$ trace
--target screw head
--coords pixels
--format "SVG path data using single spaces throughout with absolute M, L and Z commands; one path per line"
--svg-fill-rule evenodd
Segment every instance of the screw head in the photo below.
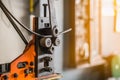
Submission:
M 17 78 L 18 76 L 18 74 L 16 73 L 14 73 L 14 78 Z

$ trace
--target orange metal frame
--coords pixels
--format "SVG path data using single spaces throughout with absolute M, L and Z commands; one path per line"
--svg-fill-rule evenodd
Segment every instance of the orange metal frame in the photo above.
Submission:
M 35 78 L 35 74 L 33 70 L 33 73 L 26 75 L 25 76 L 24 70 L 26 69 L 33 68 L 34 70 L 34 66 L 32 66 L 31 67 L 30 62 L 36 62 L 34 61 L 35 57 L 36 54 L 34 49 L 35 49 L 34 43 L 32 42 L 30 42 L 30 43 L 26 48 L 23 54 L 11 63 L 10 68 L 10 73 L 1 75 L 1 78 L 3 77 L 2 76 L 7 75 L 8 75 L 8 79 L 9 78 L 8 80 L 36 80 Z M 20 69 L 19 70 L 17 66 L 19 62 L 28 62 L 28 65 L 24 68 Z M 16 78 L 14 78 L 14 75 L 15 73 L 19 76 Z M 4 80 L 5 79 L 1 79 L 0 80 Z

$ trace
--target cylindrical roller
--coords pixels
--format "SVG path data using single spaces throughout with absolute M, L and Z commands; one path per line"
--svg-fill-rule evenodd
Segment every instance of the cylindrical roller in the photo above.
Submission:
M 57 37 L 57 36 L 59 33 L 59 31 L 57 27 L 55 26 L 53 29 L 53 36 Z
M 52 44 L 52 42 L 50 38 L 43 38 L 40 40 L 40 44 L 44 47 L 48 47 L 47 48 L 51 46 Z
M 56 46 L 59 46 L 60 44 L 60 39 L 58 38 L 56 38 L 54 42 L 55 47 Z

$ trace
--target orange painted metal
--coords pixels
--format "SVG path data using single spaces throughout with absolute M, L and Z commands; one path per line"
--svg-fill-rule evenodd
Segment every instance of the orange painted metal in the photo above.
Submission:
M 37 80 L 35 79 L 35 75 L 34 71 L 31 73 L 27 75 L 24 73 L 24 70 L 31 68 L 34 69 L 34 65 L 32 65 L 31 67 L 30 62 L 34 62 L 35 63 L 34 59 L 35 61 L 35 55 L 36 55 L 35 51 L 35 47 L 33 42 L 30 42 L 30 43 L 26 48 L 23 54 L 11 63 L 10 68 L 10 73 L 7 74 L 8 78 L 8 80 Z M 28 63 L 25 68 L 22 68 L 20 69 L 17 67 L 19 62 L 27 62 Z M 17 76 L 15 79 L 14 74 L 17 74 Z M 6 74 L 2 75 L 3 76 Z M 0 79 L 3 80 L 5 79 Z

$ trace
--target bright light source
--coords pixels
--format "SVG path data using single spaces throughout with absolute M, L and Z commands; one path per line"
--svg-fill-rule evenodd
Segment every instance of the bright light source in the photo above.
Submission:
M 114 16 L 114 11 L 113 7 L 105 7 L 107 8 L 103 8 L 102 11 L 102 16 Z
M 120 0 L 116 0 L 117 5 L 120 6 Z
M 120 12 L 119 12 L 116 17 L 117 18 L 116 21 L 116 32 L 120 32 Z
M 114 16 L 114 6 L 113 2 L 115 1 L 112 0 L 102 0 L 102 16 Z
M 117 12 L 115 16 L 116 18 L 115 26 L 115 30 L 116 32 L 120 32 L 120 0 L 113 0 L 116 1 L 116 6 L 115 4 Z
M 75 3 L 78 4 L 79 4 L 81 0 L 75 0 Z

